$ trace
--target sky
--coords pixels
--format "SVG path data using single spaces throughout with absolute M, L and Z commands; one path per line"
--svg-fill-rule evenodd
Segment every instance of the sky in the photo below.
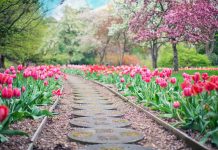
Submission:
M 42 1 L 44 5 L 44 9 L 49 9 L 48 15 L 51 16 L 55 17 L 57 20 L 61 19 L 62 15 L 63 17 L 62 11 L 64 7 L 65 6 L 67 5 L 72 7 L 75 8 L 80 8 L 86 6 L 88 6 L 93 9 L 97 9 L 97 8 L 105 6 L 110 0 L 65 0 L 63 4 L 61 5 L 59 5 L 61 1 L 62 0 L 41 0 L 41 3 Z

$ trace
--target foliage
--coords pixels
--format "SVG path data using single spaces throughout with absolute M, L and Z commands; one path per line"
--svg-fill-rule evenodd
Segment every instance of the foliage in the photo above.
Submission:
M 43 20 L 43 18 L 47 10 L 42 10 L 43 2 L 36 0 L 11 0 L 9 1 L 1 1 L 0 4 L 0 42 L 0 52 L 1 56 L 0 67 L 4 67 L 4 63 L 5 57 L 17 63 L 31 62 L 37 62 L 35 61 L 42 57 L 38 55 L 42 54 L 38 50 L 41 44 L 44 35 L 43 33 L 47 28 Z
M 179 44 L 178 47 L 178 55 L 180 67 L 193 67 L 202 66 L 206 66 L 210 65 L 210 61 L 208 59 L 206 55 L 198 54 L 195 49 L 196 48 L 186 46 L 185 44 Z M 162 48 L 160 53 L 160 57 L 158 61 L 159 66 L 162 67 L 172 67 L 173 61 L 173 54 L 170 45 L 167 45 Z

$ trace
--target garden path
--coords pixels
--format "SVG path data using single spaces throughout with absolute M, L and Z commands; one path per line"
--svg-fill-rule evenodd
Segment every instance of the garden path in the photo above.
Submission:
M 90 81 L 82 79 L 81 77 L 68 75 L 68 80 L 64 81 L 64 93 L 55 111 L 58 115 L 55 116 L 49 119 L 38 140 L 34 148 L 40 150 L 50 149 L 59 150 L 97 150 L 101 147 L 111 147 L 118 150 L 117 146 L 121 149 L 126 146 L 124 150 L 147 150 L 151 149 L 172 150 L 190 150 L 184 142 L 184 141 L 178 139 L 175 135 L 168 131 L 134 107 L 126 103 L 109 91 L 102 87 Z

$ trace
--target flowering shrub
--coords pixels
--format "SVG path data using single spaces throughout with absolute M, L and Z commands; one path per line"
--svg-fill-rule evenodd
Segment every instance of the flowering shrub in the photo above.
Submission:
M 59 96 L 61 95 L 60 89 L 56 90 L 55 89 L 59 88 L 61 83 L 61 77 L 66 78 L 66 75 L 60 71 L 60 67 L 56 66 L 30 66 L 26 68 L 19 64 L 16 69 L 14 66 L 12 66 L 4 71 L 4 73 L 0 73 L 0 142 L 7 140 L 7 135 L 28 135 L 21 131 L 13 130 L 9 129 L 9 125 L 26 118 L 30 118 L 35 119 L 40 118 L 44 116 L 49 116 L 53 114 L 47 110 L 43 110 L 38 106 L 43 105 L 48 105 L 52 103 L 52 91 L 56 91 L 55 94 Z
M 153 110 L 159 111 L 161 117 L 168 118 L 176 118 L 177 120 L 174 124 L 175 126 L 186 129 L 190 129 L 194 131 L 198 131 L 198 140 L 204 143 L 209 139 L 214 144 L 218 145 L 218 101 L 218 76 L 214 75 L 210 76 L 206 73 L 201 74 L 197 72 L 193 75 L 191 75 L 184 73 L 182 74 L 183 78 L 183 82 L 180 84 L 178 83 L 176 78 L 172 76 L 172 70 L 167 68 L 152 71 L 145 67 L 133 66 L 97 66 L 99 65 L 87 66 L 84 65 L 80 66 L 73 66 L 67 66 L 71 69 L 66 69 L 67 73 L 79 74 L 87 78 L 87 79 L 98 80 L 98 81 L 110 84 L 116 84 L 118 90 L 123 91 L 124 96 L 137 96 L 137 103 L 143 103 L 147 107 Z

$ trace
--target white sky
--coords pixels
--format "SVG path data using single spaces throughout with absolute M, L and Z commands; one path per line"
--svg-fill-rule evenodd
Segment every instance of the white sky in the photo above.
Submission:
M 53 17 L 58 20 L 60 20 L 63 16 L 63 8 L 67 5 L 72 7 L 73 8 L 77 8 L 75 9 L 87 6 L 89 5 L 87 3 L 86 0 L 65 0 L 65 2 L 61 5 L 58 6 L 54 11 L 52 15 L 52 17 Z

